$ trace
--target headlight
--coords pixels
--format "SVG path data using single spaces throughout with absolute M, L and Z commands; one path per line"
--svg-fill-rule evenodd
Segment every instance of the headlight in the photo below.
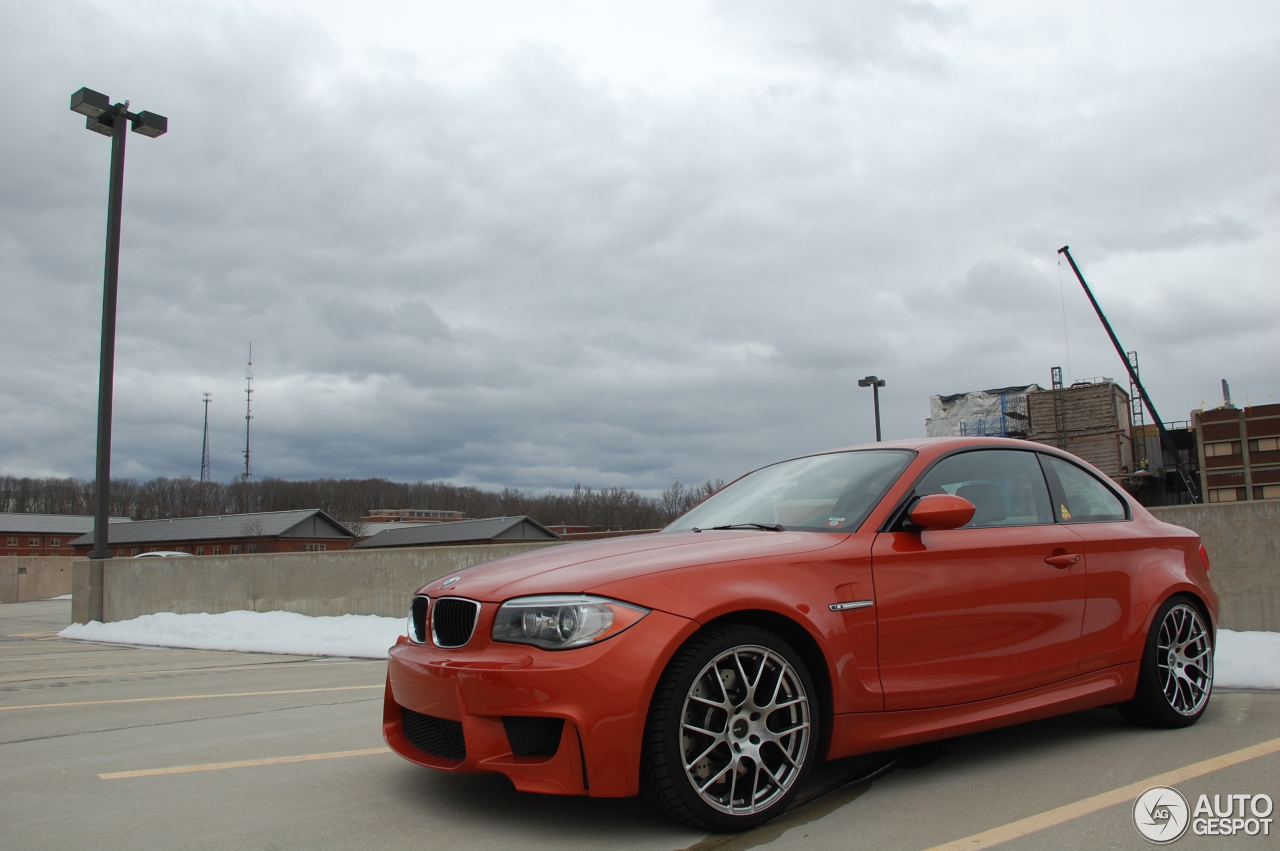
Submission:
M 574 648 L 604 640 L 624 630 L 648 614 L 648 609 L 604 598 L 584 595 L 547 595 L 518 598 L 503 603 L 495 617 L 492 633 L 493 641 L 532 645 L 553 650 Z

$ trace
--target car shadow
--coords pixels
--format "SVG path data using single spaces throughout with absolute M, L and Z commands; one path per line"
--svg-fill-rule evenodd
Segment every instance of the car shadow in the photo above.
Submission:
M 575 838 L 612 847 L 661 847 L 694 851 L 749 849 L 772 841 L 794 827 L 817 820 L 857 800 L 881 780 L 901 772 L 962 770 L 1013 756 L 1050 758 L 1057 750 L 1074 748 L 1082 743 L 1138 735 L 1159 735 L 1163 732 L 1134 727 L 1110 708 L 1099 708 L 911 747 L 846 758 L 818 764 L 787 814 L 759 828 L 741 835 L 709 835 L 672 821 L 639 797 L 618 799 L 546 795 L 519 792 L 501 775 L 449 775 L 406 764 L 399 766 L 387 777 L 388 795 L 433 821 L 440 813 L 457 822 L 482 825 L 495 834 L 520 836 L 522 846 L 534 848 L 561 840 L 570 829 Z
M 641 797 L 605 798 L 535 794 L 517 791 L 507 778 L 494 774 L 449 775 L 407 764 L 393 770 L 388 792 L 407 808 L 436 813 L 447 812 L 450 819 L 481 824 L 494 833 L 519 837 L 522 847 L 535 847 L 563 840 L 567 830 L 571 830 L 576 843 L 598 841 L 601 847 L 631 844 L 684 849 L 706 835 L 663 816 Z

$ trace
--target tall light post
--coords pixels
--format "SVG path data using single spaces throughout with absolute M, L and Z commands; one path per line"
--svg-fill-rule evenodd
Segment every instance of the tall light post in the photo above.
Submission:
M 873 391 L 873 398 L 875 425 L 876 443 L 881 441 L 881 431 L 880 412 L 878 400 L 878 392 L 879 388 L 885 386 L 886 382 L 876 376 L 872 375 L 858 381 L 858 386 L 863 387 L 871 387 Z
M 153 138 L 167 133 L 167 118 L 150 112 L 133 113 L 128 110 L 128 102 L 112 104 L 108 96 L 83 87 L 71 96 L 70 109 L 86 117 L 86 128 L 112 138 L 102 320 L 95 490 L 95 518 L 93 547 L 89 559 L 110 559 L 108 533 L 110 458 L 116 311 L 126 135 L 126 121 L 131 123 L 133 131 Z

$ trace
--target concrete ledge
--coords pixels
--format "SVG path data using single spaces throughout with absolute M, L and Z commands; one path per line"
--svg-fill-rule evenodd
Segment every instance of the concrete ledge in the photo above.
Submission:
M 19 556 L 0 558 L 0 603 L 26 602 L 50 599 L 72 593 L 72 565 L 75 560 L 72 556 Z
M 401 548 L 319 553 L 271 554 L 154 559 L 75 560 L 72 618 L 77 622 L 124 620 L 156 612 L 292 611 L 310 615 L 371 614 L 399 617 L 406 613 L 411 591 L 431 580 L 476 563 L 558 543 L 526 542 L 477 546 Z M 1222 601 L 1220 626 L 1230 629 L 1280 631 L 1280 501 L 1153 508 L 1159 519 L 1192 529 L 1201 535 L 1211 558 L 1211 579 Z M 68 592 L 52 589 L 51 597 Z
M 1161 520 L 1191 529 L 1200 535 L 1210 558 L 1210 578 L 1221 599 L 1220 627 L 1239 631 L 1257 630 L 1280 631 L 1280 501 L 1249 501 L 1251 502 L 1152 508 L 1153 514 Z
M 73 599 L 73 619 L 80 624 L 89 619 L 114 622 L 160 612 L 290 611 L 314 616 L 365 614 L 400 617 L 407 613 L 412 591 L 433 579 L 480 562 L 560 543 L 523 542 L 476 546 L 402 548 L 314 553 L 297 553 L 138 559 L 116 558 L 89 563 L 78 573 Z M 95 592 L 100 600 L 95 610 Z

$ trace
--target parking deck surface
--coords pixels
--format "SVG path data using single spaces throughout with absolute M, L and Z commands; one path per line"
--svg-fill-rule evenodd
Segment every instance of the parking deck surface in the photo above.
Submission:
M 709 837 L 663 820 L 639 800 L 560 798 L 516 793 L 502 777 L 445 775 L 411 765 L 384 748 L 380 735 L 383 662 L 86 644 L 56 638 L 70 616 L 70 601 L 0 605 L 0 845 L 7 849 L 80 848 L 305 848 L 596 849 L 924 849 L 938 846 L 1031 849 L 1151 847 L 1132 826 L 1132 784 L 1173 784 L 1194 804 L 1199 794 L 1265 794 L 1280 800 L 1280 693 L 1218 692 L 1200 723 L 1184 732 L 1134 729 L 1109 710 L 1096 710 L 926 746 L 888 758 L 851 760 L 822 767 L 805 791 L 806 804 L 749 835 Z M 1280 815 L 1272 814 L 1271 836 L 1184 837 L 1174 848 L 1276 848 Z

